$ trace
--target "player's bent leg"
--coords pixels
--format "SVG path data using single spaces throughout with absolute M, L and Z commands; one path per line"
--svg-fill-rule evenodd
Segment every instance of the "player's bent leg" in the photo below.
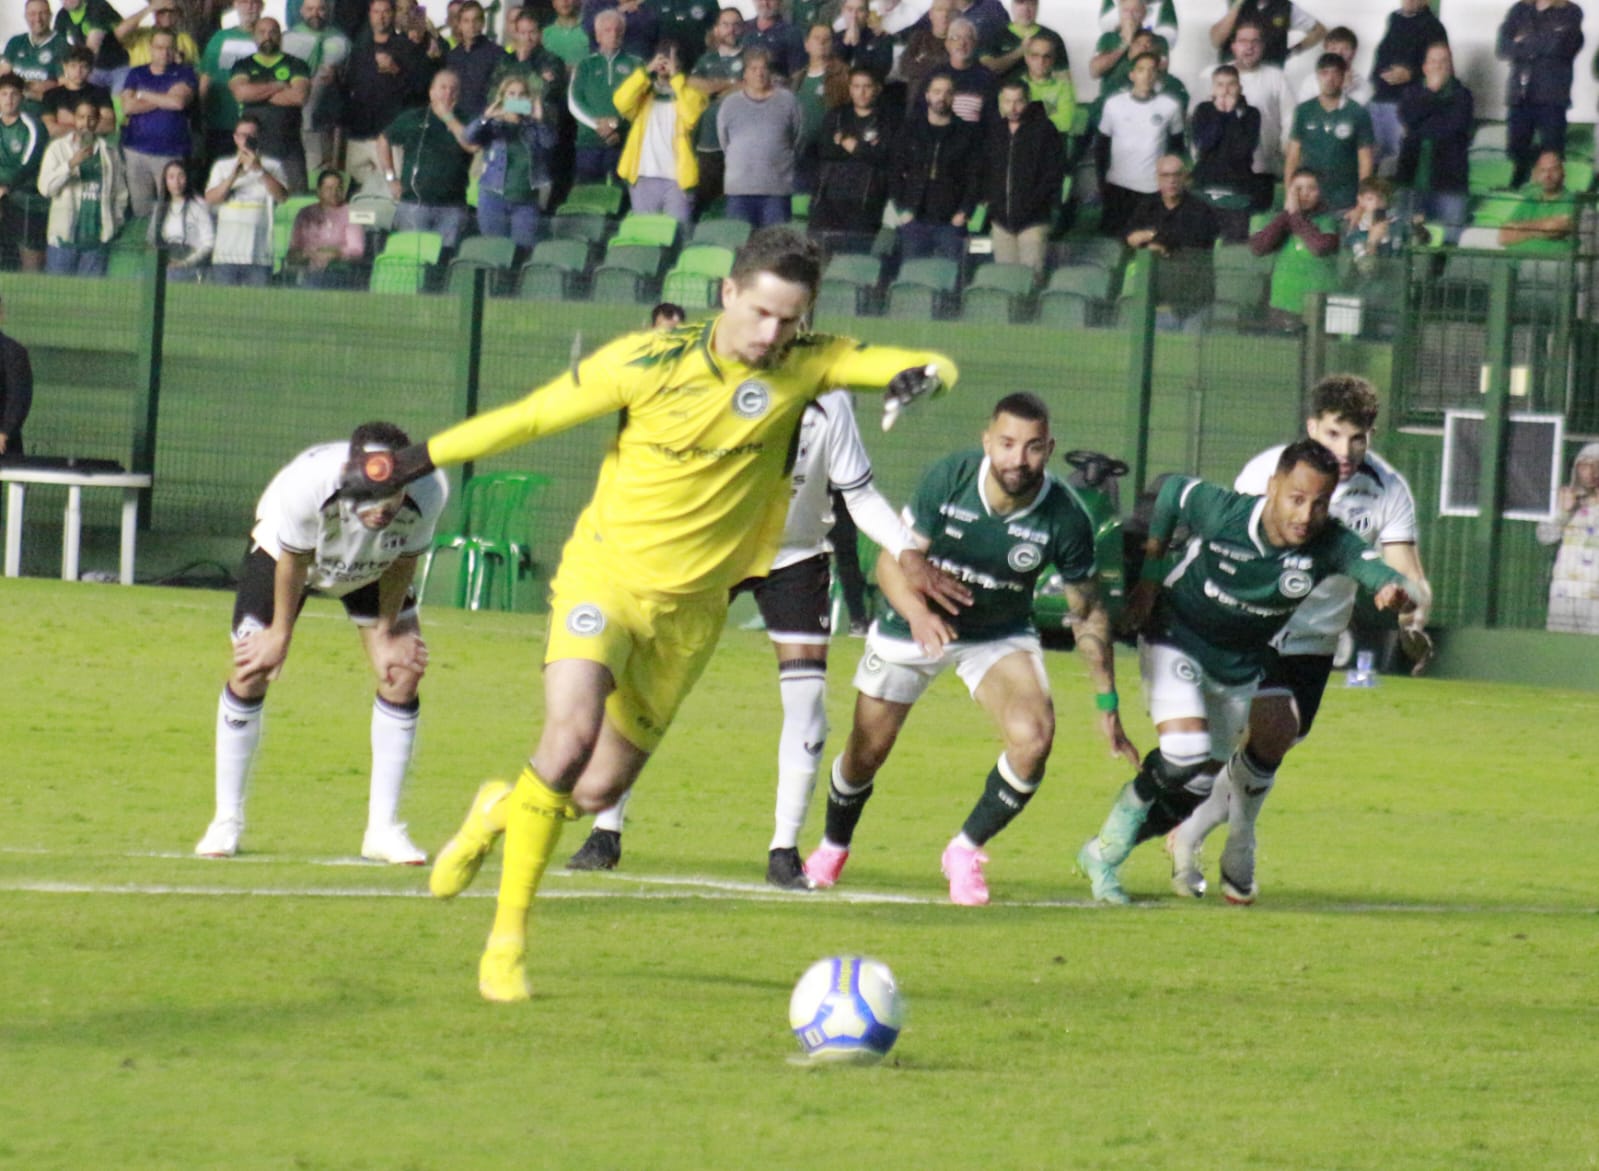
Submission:
M 445 899 L 452 898 L 464 891 L 473 881 L 494 844 L 504 832 L 509 812 L 508 800 L 513 790 L 512 785 L 504 780 L 491 779 L 479 787 L 460 830 L 438 851 L 430 876 L 430 890 L 434 897 Z
M 1256 848 L 1255 828 L 1261 808 L 1274 784 L 1276 768 L 1256 758 L 1250 745 L 1246 745 L 1233 755 L 1225 773 L 1231 789 L 1228 838 L 1222 854 L 1220 866 L 1224 895 L 1229 903 L 1247 906 L 1258 899 L 1259 889 L 1255 876 Z
M 195 848 L 196 856 L 211 858 L 230 858 L 237 852 L 245 821 L 245 805 L 250 777 L 262 734 L 266 684 L 263 679 L 253 687 L 236 678 L 225 685 L 219 698 L 215 734 L 215 816 Z
M 855 831 L 874 789 L 875 775 L 887 758 L 910 711 L 910 705 L 858 693 L 853 723 L 844 751 L 833 763 L 828 793 L 823 840 L 806 860 L 805 873 L 816 887 L 834 886 L 848 857 Z
M 620 863 L 622 850 L 621 843 L 626 808 L 631 799 L 631 791 L 613 805 L 596 813 L 590 833 L 583 843 L 566 862 L 566 869 L 577 871 L 612 870 Z
M 386 631 L 369 624 L 359 627 L 363 644 L 378 681 L 371 720 L 372 762 L 369 789 L 369 815 L 361 851 L 362 858 L 394 864 L 423 865 L 428 855 L 411 841 L 397 813 L 413 755 L 420 711 L 418 688 L 426 667 L 427 654 L 414 611 L 408 610 Z

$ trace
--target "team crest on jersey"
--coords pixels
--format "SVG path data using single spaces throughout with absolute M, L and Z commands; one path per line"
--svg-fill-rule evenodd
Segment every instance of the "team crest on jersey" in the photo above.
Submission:
M 1314 581 L 1310 574 L 1298 569 L 1289 569 L 1280 576 L 1278 584 L 1279 591 L 1285 598 L 1301 598 L 1310 592 L 1314 585 Z
M 765 414 L 770 407 L 771 393 L 767 385 L 758 379 L 749 379 L 740 384 L 736 389 L 732 398 L 732 409 L 740 418 L 755 419 Z
M 1341 140 L 1347 139 L 1352 135 L 1353 129 L 1348 123 L 1340 122 L 1334 127 L 1334 136 Z
M 1029 543 L 1022 543 L 1013 547 L 1007 556 L 1007 562 L 1012 569 L 1022 573 L 1029 572 L 1039 567 L 1042 561 L 1042 552 L 1037 545 Z
M 573 608 L 566 619 L 566 626 L 569 632 L 577 636 L 584 637 L 597 635 L 604 630 L 606 623 L 605 616 L 598 606 L 591 604 L 582 604 Z
M 1199 673 L 1194 663 L 1186 658 L 1178 658 L 1172 662 L 1173 675 L 1183 683 L 1192 684 L 1199 682 Z

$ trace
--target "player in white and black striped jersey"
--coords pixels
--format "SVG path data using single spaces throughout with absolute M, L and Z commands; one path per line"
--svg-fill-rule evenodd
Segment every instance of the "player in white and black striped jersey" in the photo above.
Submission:
M 894 557 L 915 546 L 895 510 L 873 484 L 873 470 L 856 424 L 850 392 L 835 389 L 821 396 L 805 410 L 796 441 L 791 478 L 791 499 L 780 549 L 768 575 L 739 583 L 733 594 L 748 590 L 755 599 L 777 656 L 783 719 L 778 752 L 778 777 L 774 835 L 769 846 L 767 882 L 784 889 L 809 890 L 796 846 L 817 777 L 828 730 L 825 687 L 830 624 L 828 532 L 833 522 L 831 492 L 839 492 L 860 530 Z M 597 815 L 592 833 L 567 864 L 570 869 L 611 869 L 619 860 L 625 801 Z
M 337 496 L 342 477 L 353 462 L 387 457 L 411 441 L 392 423 L 372 422 L 358 427 L 350 440 L 319 444 L 301 453 L 275 476 L 260 499 L 237 591 L 232 626 L 233 670 L 220 698 L 216 729 L 216 814 L 194 853 L 215 859 L 235 855 L 243 828 L 246 788 L 260 742 L 265 694 L 285 663 L 297 616 L 311 590 L 338 598 L 357 627 L 378 682 L 371 723 L 372 762 L 368 822 L 360 853 L 372 861 L 420 865 L 427 856 L 411 842 L 396 814 L 413 749 L 419 708 L 417 689 L 428 660 L 411 585 L 417 559 L 429 548 L 447 496 L 447 480 L 437 471 L 384 499 L 356 504 Z

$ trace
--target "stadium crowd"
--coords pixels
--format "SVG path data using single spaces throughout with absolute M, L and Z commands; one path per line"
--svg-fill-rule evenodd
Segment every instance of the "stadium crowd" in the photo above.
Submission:
M 670 214 L 686 228 L 709 216 L 760 226 L 789 220 L 800 196 L 810 230 L 836 252 L 869 251 L 888 228 L 900 258 L 963 257 L 980 229 L 998 263 L 1028 266 L 1041 286 L 1062 233 L 1098 233 L 1162 255 L 1195 258 L 1179 285 L 1192 285 L 1217 239 L 1276 255 L 1269 305 L 1291 322 L 1305 292 L 1333 287 L 1340 252 L 1358 262 L 1390 253 L 1427 229 L 1457 243 L 1485 195 L 1472 92 L 1454 75 L 1448 31 L 1424 0 L 1401 0 L 1365 62 L 1357 36 L 1290 0 L 1234 0 L 1206 32 L 1219 60 L 1201 75 L 1179 79 L 1168 71 L 1179 20 L 1172 0 L 1103 0 L 1089 71 L 1100 87 L 1093 102 L 1077 101 L 1063 36 L 1039 23 L 1034 0 L 790 0 L 754 0 L 754 18 L 698 0 L 545 0 L 505 10 L 500 41 L 480 0 L 452 0 L 441 14 L 413 0 L 288 0 L 285 21 L 264 15 L 262 0 L 156 0 L 125 16 L 104 0 L 26 0 L 26 31 L 10 39 L 0 57 L 0 264 L 32 271 L 102 275 L 119 233 L 168 247 L 175 278 L 265 285 L 286 260 L 297 284 L 363 284 L 374 241 L 349 219 L 351 196 L 393 201 L 377 226 L 437 233 L 445 261 L 472 234 L 509 239 L 524 261 L 575 185 L 614 184 L 634 211 Z M 1529 199 L 1494 199 L 1499 245 L 1531 250 L 1569 249 L 1578 221 L 1564 160 L 1574 64 L 1583 44 L 1581 8 L 1567 0 L 1516 0 L 1498 30 L 1497 53 L 1509 70 L 1504 164 L 1492 189 L 1531 187 Z M 1315 72 L 1293 93 L 1283 66 L 1292 54 L 1315 54 Z M 1162 299 L 1180 323 L 1210 298 L 1204 293 Z M 274 221 L 293 224 L 287 257 L 275 249 Z

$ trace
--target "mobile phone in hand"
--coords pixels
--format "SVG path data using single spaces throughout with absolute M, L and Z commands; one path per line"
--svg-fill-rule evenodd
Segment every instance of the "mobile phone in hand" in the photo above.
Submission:
M 505 112 L 525 116 L 532 115 L 532 103 L 531 98 L 523 97 L 509 97 L 504 100 L 502 107 Z

